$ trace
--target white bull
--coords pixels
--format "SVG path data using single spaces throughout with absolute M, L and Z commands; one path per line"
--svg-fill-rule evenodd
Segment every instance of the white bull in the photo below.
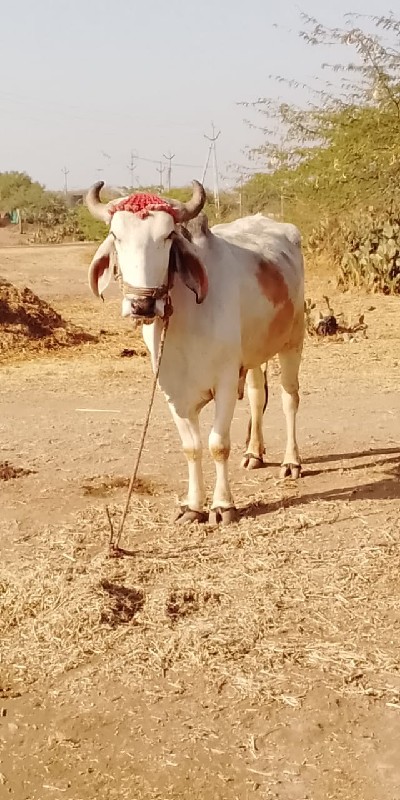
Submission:
M 262 465 L 264 449 L 262 426 L 267 387 L 262 366 L 278 353 L 281 370 L 282 403 L 286 420 L 287 440 L 283 463 L 283 474 L 299 477 L 300 461 L 296 438 L 296 415 L 299 403 L 298 376 L 304 337 L 304 278 L 300 234 L 293 225 L 275 222 L 259 214 L 209 228 L 206 216 L 200 213 L 205 201 L 204 188 L 195 181 L 192 199 L 186 204 L 139 195 L 106 204 L 100 202 L 101 181 L 89 191 L 86 201 L 92 214 L 110 224 L 110 233 L 98 249 L 89 268 L 89 283 L 97 297 L 108 286 L 116 260 L 123 280 L 125 312 L 144 322 L 143 335 L 155 370 L 166 305 L 171 300 L 172 311 L 158 380 L 180 435 L 188 464 L 188 495 L 178 518 L 183 521 L 204 520 L 205 491 L 202 468 L 202 447 L 199 426 L 199 412 L 212 398 L 215 403 L 214 421 L 209 438 L 209 448 L 215 463 L 216 477 L 210 519 L 227 523 L 237 517 L 228 477 L 228 463 L 230 452 L 230 429 L 239 387 L 246 381 L 251 417 L 244 465 L 252 468 Z M 182 224 L 190 221 L 190 233 Z

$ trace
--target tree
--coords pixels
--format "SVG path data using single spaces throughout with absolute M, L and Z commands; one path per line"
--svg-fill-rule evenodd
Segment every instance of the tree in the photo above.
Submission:
M 299 34 L 310 46 L 327 45 L 345 45 L 353 52 L 354 58 L 345 64 L 322 65 L 335 75 L 336 80 L 301 88 L 308 91 L 308 102 L 299 107 L 267 98 L 244 104 L 268 119 L 268 125 L 248 123 L 260 129 L 264 140 L 259 147 L 250 151 L 250 157 L 261 162 L 267 172 L 262 183 L 270 189 L 283 187 L 292 218 L 297 221 L 307 213 L 312 217 L 313 208 L 320 213 L 337 214 L 358 204 L 364 207 L 376 201 L 381 205 L 399 197 L 400 177 L 400 21 L 392 15 L 385 17 L 365 17 L 347 15 L 345 28 L 326 28 L 315 19 L 302 14 L 305 29 Z M 299 82 L 278 78 L 283 83 L 300 89 Z
M 28 222 L 38 222 L 50 226 L 64 222 L 68 215 L 68 210 L 63 198 L 55 193 L 46 191 L 42 185 L 33 181 L 26 173 L 16 172 L 10 172 L 0 173 L 0 210 L 4 212 L 10 212 L 14 209 L 19 208 L 22 218 Z

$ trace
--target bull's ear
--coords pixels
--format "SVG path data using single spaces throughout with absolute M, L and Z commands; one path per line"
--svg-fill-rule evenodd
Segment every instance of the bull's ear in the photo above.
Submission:
M 88 275 L 89 285 L 93 293 L 97 297 L 102 297 L 105 290 L 108 286 L 112 277 L 115 257 L 115 250 L 113 237 L 110 233 L 101 245 L 100 245 L 95 254 L 90 265 Z
M 171 256 L 176 266 L 176 270 L 185 284 L 196 296 L 196 304 L 202 303 L 207 295 L 208 289 L 208 278 L 206 269 L 196 252 L 192 244 L 180 235 L 176 234 L 173 238 L 171 248 Z

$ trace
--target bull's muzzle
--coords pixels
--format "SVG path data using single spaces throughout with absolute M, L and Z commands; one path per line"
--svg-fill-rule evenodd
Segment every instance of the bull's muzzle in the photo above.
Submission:
M 156 299 L 152 297 L 145 297 L 135 298 L 135 297 L 130 299 L 130 315 L 136 319 L 151 320 L 155 319 L 156 313 Z
M 130 317 L 136 321 L 141 321 L 148 324 L 154 321 L 157 316 L 163 319 L 168 298 L 144 297 L 138 297 L 131 294 L 124 296 L 122 303 L 122 317 Z
M 135 320 L 149 323 L 154 321 L 157 316 L 163 318 L 165 312 L 166 306 L 170 307 L 169 294 L 169 286 L 165 284 L 156 288 L 143 288 L 129 287 L 130 291 L 126 292 L 123 299 L 122 312 L 122 316 L 130 316 Z

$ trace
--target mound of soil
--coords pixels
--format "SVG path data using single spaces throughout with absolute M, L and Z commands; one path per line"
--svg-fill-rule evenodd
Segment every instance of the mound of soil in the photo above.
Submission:
M 95 336 L 89 334 L 67 322 L 47 303 L 34 294 L 29 288 L 19 289 L 0 276 L 0 356 L 17 351 L 21 352 L 42 349 L 51 349 L 76 345 L 90 341 L 94 342 L 98 340 Z

